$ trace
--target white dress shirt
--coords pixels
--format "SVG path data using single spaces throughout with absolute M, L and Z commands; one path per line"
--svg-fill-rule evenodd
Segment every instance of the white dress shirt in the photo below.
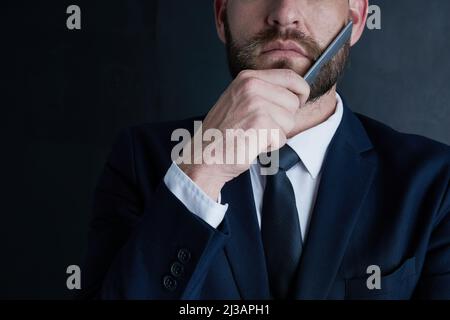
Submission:
M 335 111 L 326 121 L 295 136 L 288 140 L 287 144 L 297 153 L 301 161 L 287 171 L 287 176 L 293 187 L 303 240 L 306 236 L 311 215 L 315 202 L 320 181 L 322 168 L 328 147 L 342 119 L 343 113 L 343 104 L 340 95 L 336 94 L 337 103 Z M 214 228 L 218 227 L 222 221 L 228 208 L 228 204 L 221 204 L 219 199 L 217 203 L 205 193 L 173 162 L 164 178 L 164 182 L 170 191 L 185 205 L 188 210 L 202 219 Z M 250 171 L 251 181 L 259 226 L 261 226 L 261 215 L 264 189 L 266 181 L 266 177 L 260 174 L 259 163 L 251 164 Z

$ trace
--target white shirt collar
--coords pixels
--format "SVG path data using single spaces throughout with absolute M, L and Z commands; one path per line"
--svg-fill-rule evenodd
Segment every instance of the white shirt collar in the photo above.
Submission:
M 328 147 L 342 119 L 343 113 L 343 103 L 340 96 L 337 92 L 336 95 L 337 105 L 334 114 L 330 116 L 327 120 L 314 127 L 302 132 L 288 140 L 287 144 L 296 152 L 307 170 L 313 179 L 316 179 L 320 172 L 323 164 Z

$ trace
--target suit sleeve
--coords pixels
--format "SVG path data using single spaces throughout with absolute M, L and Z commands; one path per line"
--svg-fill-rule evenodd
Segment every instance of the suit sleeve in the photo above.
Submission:
M 443 203 L 434 228 L 431 234 L 430 240 L 423 269 L 416 290 L 414 297 L 420 299 L 450 299 L 450 194 L 448 184 L 447 191 L 445 194 Z
M 215 229 L 187 209 L 167 188 L 162 179 L 158 184 L 150 199 L 144 202 L 137 186 L 133 149 L 132 133 L 130 128 L 120 134 L 108 159 L 95 191 L 93 213 L 89 236 L 88 250 L 82 273 L 82 298 L 117 299 L 194 299 L 200 290 L 206 274 L 216 253 L 223 247 L 228 237 L 228 228 L 226 219 Z

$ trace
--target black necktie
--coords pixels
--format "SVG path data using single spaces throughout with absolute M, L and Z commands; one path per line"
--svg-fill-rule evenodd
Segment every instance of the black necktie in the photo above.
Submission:
M 296 206 L 294 190 L 285 172 L 301 160 L 294 150 L 286 145 L 279 150 L 279 170 L 277 174 L 273 175 L 268 175 L 264 192 L 261 222 L 261 231 L 265 254 L 271 291 L 274 299 L 284 299 L 288 298 L 290 286 L 296 272 L 300 258 L 302 249 L 302 240 L 298 214 Z

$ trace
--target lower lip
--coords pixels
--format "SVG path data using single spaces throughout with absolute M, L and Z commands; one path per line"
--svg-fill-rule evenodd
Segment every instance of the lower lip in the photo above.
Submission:
M 290 58 L 301 57 L 306 58 L 306 57 L 298 52 L 291 50 L 273 50 L 265 52 L 261 55 L 267 55 L 279 57 L 292 57 Z

